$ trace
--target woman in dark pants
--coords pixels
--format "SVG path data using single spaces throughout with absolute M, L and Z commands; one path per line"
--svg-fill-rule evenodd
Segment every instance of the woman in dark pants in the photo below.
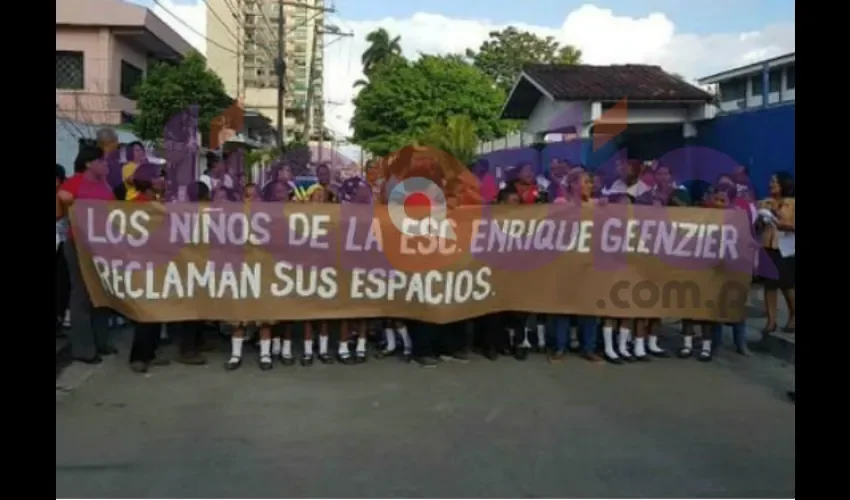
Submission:
M 136 322 L 134 329 L 134 333 L 130 356 L 130 366 L 133 371 L 139 373 L 146 373 L 151 365 L 161 366 L 169 364 L 168 360 L 156 358 L 156 351 L 158 347 L 163 323 L 140 323 Z M 157 196 L 152 185 L 157 173 L 146 166 L 140 166 L 136 171 L 132 183 L 135 195 L 132 201 L 139 203 L 147 203 L 156 201 Z
M 67 263 L 64 253 L 64 242 L 67 231 L 67 220 L 57 197 L 56 245 L 55 270 L 55 308 L 56 330 L 57 335 L 61 335 L 62 331 L 63 323 L 69 303 L 70 289 L 70 280 Z M 56 164 L 56 193 L 58 194 L 59 187 L 66 181 L 66 173 L 63 166 Z
M 109 340 L 108 324 L 110 310 L 94 306 L 84 283 L 77 253 L 77 243 L 72 230 L 69 230 L 68 237 L 63 247 L 70 278 L 70 294 L 69 303 L 72 320 L 69 336 L 72 356 L 74 360 L 90 364 L 102 363 L 102 356 L 116 353 Z M 111 201 L 115 198 L 105 178 L 108 170 L 102 149 L 88 145 L 82 145 L 75 161 L 75 175 L 63 183 L 57 191 L 57 221 L 66 216 L 76 200 L 90 200 Z

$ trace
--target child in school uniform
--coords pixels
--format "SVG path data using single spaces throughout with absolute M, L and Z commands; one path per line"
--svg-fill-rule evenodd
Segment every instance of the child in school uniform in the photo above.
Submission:
M 578 315 L 554 315 L 553 322 L 555 342 L 554 349 L 550 356 L 550 361 L 560 361 L 564 359 L 567 350 L 571 328 L 575 323 L 579 339 L 579 351 L 582 358 L 592 362 L 598 362 L 602 359 L 596 354 L 597 334 L 599 318 L 594 316 Z M 591 207 L 600 204 L 598 200 L 592 198 L 592 179 L 590 173 L 582 169 L 575 169 L 568 174 L 567 182 L 568 188 L 567 192 L 568 196 L 566 201 L 581 206 Z

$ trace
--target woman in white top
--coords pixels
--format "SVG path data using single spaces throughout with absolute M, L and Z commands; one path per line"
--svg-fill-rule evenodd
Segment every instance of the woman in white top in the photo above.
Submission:
M 778 293 L 781 291 L 785 299 L 789 313 L 788 321 L 783 330 L 787 333 L 795 333 L 796 302 L 795 297 L 795 187 L 793 178 L 789 172 L 778 172 L 771 179 L 769 187 L 770 196 L 759 203 L 759 218 L 758 225 L 762 232 L 762 244 L 773 268 L 762 269 L 760 280 L 764 287 L 764 297 L 767 319 L 767 323 L 762 331 L 763 335 L 774 332 L 777 328 Z
M 642 166 L 639 160 L 628 160 L 617 165 L 619 178 L 607 188 L 602 190 L 603 196 L 627 194 L 633 198 L 637 198 L 652 190 L 651 186 L 640 180 L 640 175 Z

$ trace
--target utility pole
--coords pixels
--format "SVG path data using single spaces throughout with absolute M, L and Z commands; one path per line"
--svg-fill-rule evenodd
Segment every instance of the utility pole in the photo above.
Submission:
M 285 76 L 286 72 L 285 49 L 285 27 L 284 0 L 278 0 L 278 11 L 277 37 L 278 53 L 275 68 L 277 72 L 277 82 L 278 86 L 277 103 L 278 146 L 282 150 L 285 145 L 285 124 L 284 120 L 285 112 Z
M 285 92 L 286 68 L 285 45 L 286 41 L 285 36 L 285 21 L 284 6 L 302 7 L 309 10 L 318 10 L 324 13 L 332 13 L 336 10 L 332 7 L 328 8 L 303 2 L 281 0 L 277 0 L 278 10 L 277 38 L 278 48 L 277 57 L 275 63 L 275 67 L 278 79 L 278 96 L 277 110 L 278 134 L 278 141 L 281 148 L 285 145 Z
M 309 142 L 310 132 L 318 128 L 319 139 L 319 150 L 321 155 L 324 139 L 324 125 L 323 114 L 319 117 L 318 126 L 316 126 L 315 107 L 314 102 L 316 73 L 315 68 L 316 62 L 320 48 L 318 44 L 319 37 L 326 35 L 331 35 L 339 37 L 352 37 L 354 33 L 348 32 L 342 32 L 336 25 L 325 25 L 323 28 L 316 24 L 312 42 L 310 65 L 308 76 L 307 103 L 307 119 L 305 125 L 305 137 Z
M 320 32 L 319 25 L 315 23 L 313 31 L 313 36 L 311 46 L 310 61 L 308 73 L 307 83 L 306 116 L 303 135 L 305 141 L 309 143 L 313 128 L 314 114 L 314 104 L 313 106 L 314 94 L 315 70 L 319 37 L 321 36 Z M 321 153 L 321 142 L 320 144 L 320 155 Z

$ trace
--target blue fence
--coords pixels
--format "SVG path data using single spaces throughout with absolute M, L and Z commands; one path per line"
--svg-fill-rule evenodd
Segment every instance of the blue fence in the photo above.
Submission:
M 777 171 L 785 170 L 795 174 L 795 104 L 790 104 L 723 115 L 701 125 L 698 129 L 698 144 L 720 151 L 731 157 L 739 164 L 749 167 L 751 180 L 760 196 L 766 196 L 766 187 L 772 174 Z
M 552 158 L 563 158 L 574 164 L 582 164 L 609 175 L 613 174 L 616 161 L 628 157 L 642 159 L 659 159 L 674 170 L 674 174 L 679 180 L 700 179 L 713 182 L 720 173 L 731 173 L 736 165 L 747 166 L 758 195 L 764 196 L 770 176 L 776 171 L 785 170 L 795 173 L 795 106 L 792 104 L 723 115 L 699 125 L 697 138 L 684 142 L 680 127 L 672 127 L 668 130 L 659 130 L 646 134 L 622 134 L 595 151 L 591 139 L 548 144 L 540 153 L 531 147 L 500 150 L 483 154 L 493 168 L 528 163 L 535 166 L 539 174 L 546 170 Z

